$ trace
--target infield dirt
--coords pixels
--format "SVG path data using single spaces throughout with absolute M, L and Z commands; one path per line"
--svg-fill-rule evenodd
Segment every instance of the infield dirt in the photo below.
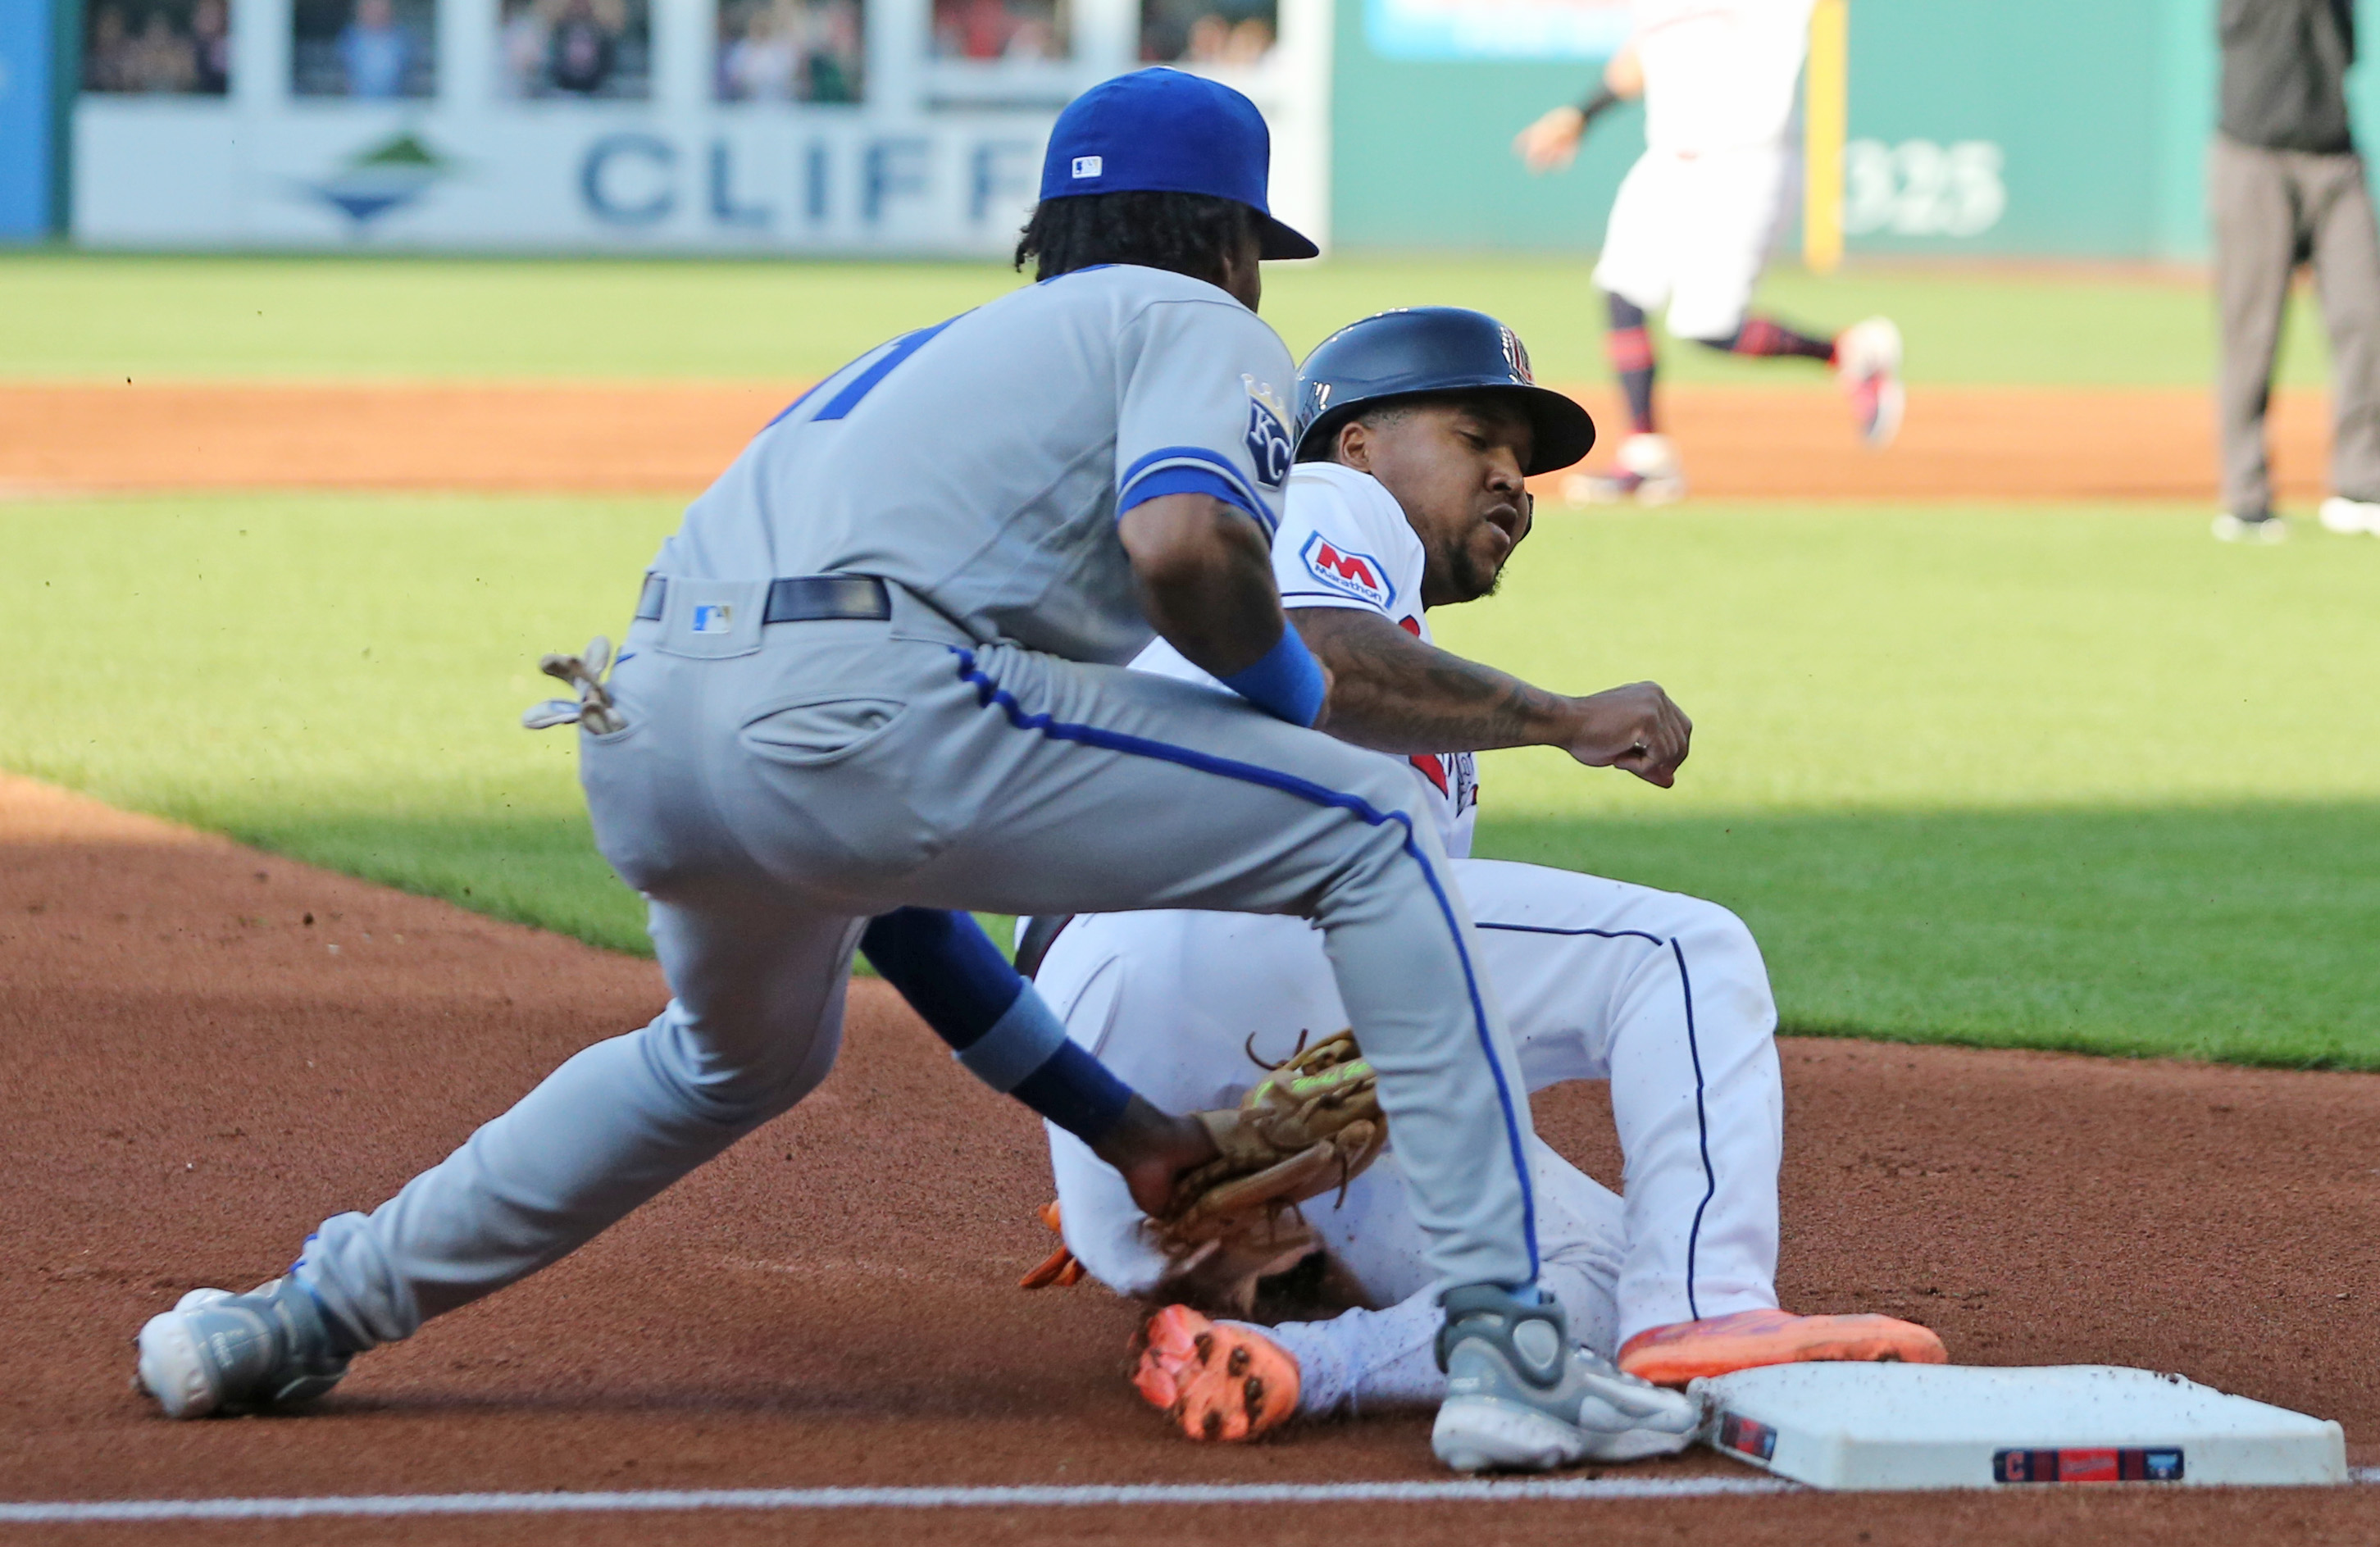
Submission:
M 817 1094 L 569 1261 L 370 1358 L 312 1417 L 170 1424 L 128 1390 L 131 1334 L 188 1287 L 270 1277 L 323 1213 L 371 1206 L 585 1042 L 642 1024 L 664 997 L 653 965 L 393 893 L 0 774 L 0 1029 L 9 1076 L 0 1094 L 0 1270 L 10 1291 L 0 1337 L 15 1395 L 0 1419 L 0 1494 L 11 1500 L 850 1484 L 1300 1480 L 1436 1477 L 1422 1415 L 1299 1427 L 1257 1447 L 1200 1447 L 1172 1437 L 1122 1379 L 1134 1309 L 1093 1286 L 1025 1294 L 1013 1282 L 1048 1246 L 1032 1211 L 1050 1192 L 1038 1126 L 966 1078 L 880 983 L 856 982 L 844 1060 Z M 1791 1039 L 1782 1291 L 1790 1307 L 1892 1311 L 1935 1325 L 1961 1362 L 2140 1364 L 2342 1420 L 2355 1463 L 2380 1462 L 2379 1078 Z M 1767 1498 L 1570 1504 L 1293 1506 L 745 1515 L 42 1528 L 60 1541 L 1628 1541 L 2372 1540 L 2375 1495 L 2356 1490 Z M 1536 1103 L 1546 1135 L 1599 1176 L 1619 1175 L 1600 1087 L 1570 1086 Z M 1626 1474 L 1735 1473 L 1701 1454 Z
M 159 384 L 0 384 L 0 493 L 287 487 L 693 493 L 706 486 L 798 388 L 760 384 L 697 385 Z M 1907 499 L 2156 498 L 2215 499 L 2212 401 L 2197 390 L 1918 387 L 1900 443 L 1881 456 L 1858 449 L 1845 407 L 1831 391 L 1679 386 L 1663 399 L 1694 491 L 1701 496 Z M 2276 476 L 2285 499 L 2325 494 L 2326 420 L 2320 393 L 2279 393 L 2272 419 Z M 1605 390 L 1577 389 L 1606 426 L 1606 445 L 1590 462 L 1607 462 L 1622 420 Z

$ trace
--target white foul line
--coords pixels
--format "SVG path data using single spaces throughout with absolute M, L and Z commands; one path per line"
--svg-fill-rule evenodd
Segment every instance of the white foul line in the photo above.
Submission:
M 1297 1484 L 1156 1484 L 941 1487 L 858 1487 L 471 1493 L 0 1503 L 0 1525 L 473 1515 L 880 1508 L 1050 1507 L 1208 1504 L 1665 1500 L 1796 1492 L 1792 1484 L 1765 1478 L 1694 1477 L 1670 1480 L 1578 1479 L 1524 1481 L 1445 1480 Z
M 1707 1476 L 1679 1479 L 1575 1479 L 1503 1481 L 1459 1480 L 1293 1484 L 1150 1484 L 946 1487 L 861 1487 L 468 1493 L 0 1503 L 0 1525 L 525 1514 L 567 1514 L 713 1510 L 776 1511 L 868 1508 L 1021 1508 L 1199 1504 L 1677 1500 L 1801 1492 L 1793 1483 L 1768 1478 Z M 2350 1484 L 2380 1485 L 2380 1467 L 2350 1468 Z

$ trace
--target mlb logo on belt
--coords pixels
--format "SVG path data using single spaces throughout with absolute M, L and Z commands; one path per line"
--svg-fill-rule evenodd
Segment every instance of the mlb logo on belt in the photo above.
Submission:
M 1394 598 L 1380 562 L 1367 554 L 1340 549 L 1318 532 L 1308 537 L 1299 555 L 1308 572 L 1325 586 L 1385 609 Z
M 723 634 L 732 631 L 732 605 L 724 603 L 696 605 L 692 611 L 692 631 L 697 634 Z

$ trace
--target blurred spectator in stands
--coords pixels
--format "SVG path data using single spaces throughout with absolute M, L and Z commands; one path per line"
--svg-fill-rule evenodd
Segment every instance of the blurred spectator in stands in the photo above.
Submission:
M 2224 509 L 2215 521 L 2215 535 L 2228 541 L 2278 541 L 2289 529 L 2273 510 L 2265 420 L 2280 328 L 2296 267 L 2311 261 L 2329 337 L 2334 424 L 2329 496 L 2320 508 L 2321 524 L 2335 531 L 2380 535 L 2380 244 L 2362 158 L 2354 151 L 2345 79 L 2355 55 L 2353 0 L 2221 0 L 2218 23 L 2222 57 L 2219 130 L 2209 155 L 2210 202 L 2216 231 L 2216 274 L 2222 338 L 2219 403 Z
M 716 94 L 722 101 L 853 103 L 860 101 L 864 60 L 861 10 L 856 0 L 745 0 L 741 6 L 722 6 L 719 12 L 720 38 Z
M 936 0 L 934 14 L 934 51 L 941 56 L 975 60 L 1014 59 L 1059 59 L 1066 56 L 1067 44 L 1053 0 Z
M 199 0 L 192 14 L 191 39 L 194 75 L 192 86 L 187 89 L 208 94 L 225 94 L 228 91 L 230 69 L 230 42 L 228 34 L 228 12 L 225 0 Z
M 345 75 L 347 94 L 353 97 L 378 100 L 403 96 L 416 45 L 410 31 L 396 22 L 393 0 L 358 0 L 353 18 L 338 35 L 336 48 Z
M 936 0 L 934 10 L 934 37 L 937 53 L 942 56 L 978 60 L 997 59 L 1004 52 L 1014 23 L 1002 0 Z
M 526 97 L 537 94 L 540 89 L 551 30 L 551 6 L 517 0 L 507 7 L 498 42 L 502 67 L 499 72 L 501 88 L 506 96 Z
M 1276 42 L 1277 0 L 1145 0 L 1142 6 L 1140 56 L 1144 63 L 1177 63 L 1206 67 L 1243 67 L 1256 65 L 1268 55 Z
M 84 90 L 95 92 L 115 92 L 128 90 L 126 80 L 126 67 L 129 45 L 129 32 L 121 6 L 103 3 L 92 10 L 84 50 Z
M 863 100 L 864 38 L 861 8 L 856 0 L 824 0 L 807 8 L 808 29 L 804 67 L 804 99 L 820 103 L 856 103 Z
M 754 6 L 745 14 L 742 35 L 727 46 L 722 58 L 721 97 L 729 100 L 788 102 L 795 100 L 803 59 L 790 18 L 781 18 L 776 6 Z
M 128 43 L 121 57 L 119 90 L 135 92 L 191 92 L 197 91 L 197 56 L 189 34 L 177 29 L 163 8 L 150 11 L 139 34 Z
M 229 87 L 228 15 L 223 0 L 110 0 L 91 9 L 84 42 L 84 89 L 94 92 L 224 94 Z
M 546 56 L 547 77 L 555 91 L 591 96 L 601 91 L 611 79 L 616 61 L 618 45 L 615 29 L 605 25 L 597 14 L 592 0 L 568 0 L 552 31 Z

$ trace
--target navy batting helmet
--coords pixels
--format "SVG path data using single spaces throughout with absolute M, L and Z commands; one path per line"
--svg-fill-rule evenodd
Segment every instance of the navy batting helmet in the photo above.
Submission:
M 1475 393 L 1507 396 L 1528 415 L 1535 428 L 1532 459 L 1524 473 L 1534 475 L 1571 466 L 1585 456 L 1597 438 L 1592 418 L 1575 401 L 1534 384 L 1526 352 L 1513 331 L 1484 313 L 1459 308 L 1427 307 L 1385 311 L 1348 324 L 1318 345 L 1303 363 L 1296 384 L 1296 457 L 1302 461 L 1325 459 L 1339 428 L 1363 409 L 1399 398 Z

